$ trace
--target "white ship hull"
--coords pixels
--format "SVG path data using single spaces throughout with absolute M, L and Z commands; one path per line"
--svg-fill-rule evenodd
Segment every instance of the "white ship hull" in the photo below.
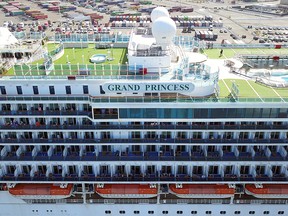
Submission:
M 288 198 L 288 194 L 259 194 L 253 193 L 246 189 L 245 188 L 245 193 L 249 195 L 251 195 L 257 198 L 264 199 L 286 199 Z
M 7 192 L 2 191 L 0 194 L 0 216 L 32 216 L 37 215 L 46 216 L 60 216 L 64 215 L 68 216 L 98 215 L 98 216 L 113 215 L 124 215 L 128 216 L 137 215 L 153 215 L 157 216 L 164 215 L 172 216 L 179 215 L 204 215 L 219 216 L 224 214 L 223 211 L 227 215 L 233 215 L 237 212 L 236 214 L 242 216 L 252 215 L 257 216 L 262 216 L 265 211 L 274 216 L 279 215 L 287 215 L 288 207 L 286 204 L 270 204 L 260 205 L 260 203 L 250 204 L 243 204 L 239 203 L 235 204 L 221 204 L 217 203 L 209 204 L 187 204 L 184 199 L 182 203 L 174 204 L 170 204 L 164 200 L 162 204 L 149 204 L 145 203 L 135 204 L 132 199 L 130 204 L 114 204 L 111 200 L 107 200 L 107 203 L 97 203 L 88 198 L 86 204 L 82 203 L 77 203 L 77 199 L 73 204 L 73 200 L 69 203 L 65 203 L 65 201 L 56 204 L 50 203 L 33 204 L 28 201 L 26 202 L 21 199 L 16 198 L 12 196 Z

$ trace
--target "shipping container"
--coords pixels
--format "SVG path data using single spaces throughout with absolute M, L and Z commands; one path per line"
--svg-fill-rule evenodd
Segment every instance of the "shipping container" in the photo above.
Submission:
M 13 16 L 24 15 L 25 14 L 24 11 L 22 11 L 18 9 L 19 10 L 11 11 L 10 10 L 10 15 Z
M 25 12 L 28 16 L 29 15 L 36 13 L 42 13 L 40 11 L 34 10 L 30 10 Z
M 193 12 L 194 9 L 192 8 L 181 8 L 181 12 L 184 13 Z

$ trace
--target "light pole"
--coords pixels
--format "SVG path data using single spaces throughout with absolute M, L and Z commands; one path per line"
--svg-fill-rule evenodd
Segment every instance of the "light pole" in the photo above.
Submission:
M 111 47 L 111 56 L 112 58 L 110 59 L 114 60 L 113 52 L 113 48 L 114 44 L 112 42 Z

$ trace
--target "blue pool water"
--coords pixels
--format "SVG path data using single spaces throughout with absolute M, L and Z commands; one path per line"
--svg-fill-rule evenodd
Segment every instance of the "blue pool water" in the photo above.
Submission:
M 282 77 L 281 78 L 286 82 L 288 82 L 288 76 L 284 76 Z
M 90 62 L 95 63 L 102 63 L 106 61 L 106 55 L 102 54 L 97 54 L 93 55 L 90 59 Z

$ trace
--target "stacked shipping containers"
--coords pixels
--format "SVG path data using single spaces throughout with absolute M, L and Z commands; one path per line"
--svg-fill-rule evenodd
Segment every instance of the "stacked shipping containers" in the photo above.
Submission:
M 38 20 L 43 19 L 49 18 L 48 17 L 48 16 L 41 12 L 36 10 L 31 11 L 30 9 L 30 11 L 26 11 L 26 13 L 27 15 L 32 17 L 33 18 Z
M 195 37 L 201 40 L 215 41 L 218 37 L 219 36 L 211 31 L 198 30 L 196 31 L 195 32 Z

